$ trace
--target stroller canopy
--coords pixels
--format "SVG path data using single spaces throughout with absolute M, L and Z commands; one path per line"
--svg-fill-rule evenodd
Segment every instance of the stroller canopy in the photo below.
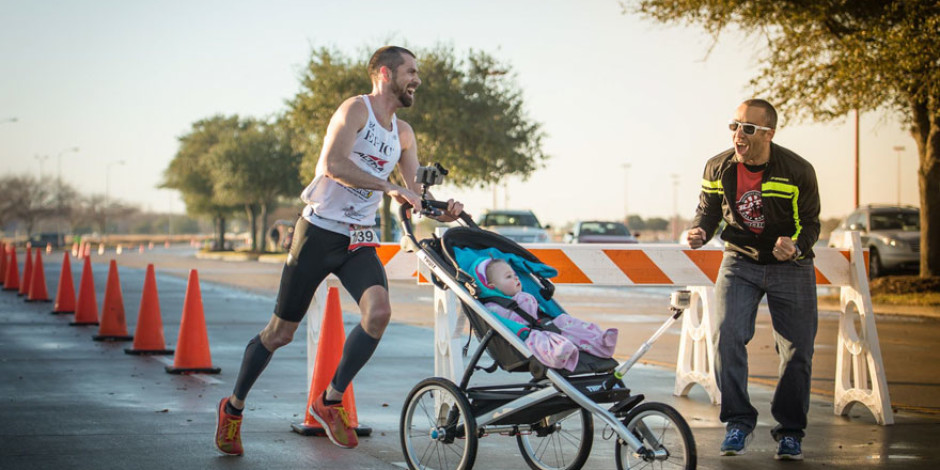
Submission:
M 488 258 L 502 259 L 508 262 L 518 275 L 524 291 L 533 295 L 538 299 L 540 308 L 551 317 L 555 317 L 565 312 L 551 297 L 553 287 L 547 279 L 558 275 L 557 269 L 543 263 L 530 252 L 511 240 L 489 231 L 465 227 L 450 228 L 443 236 L 442 241 L 445 255 L 455 268 L 468 276 L 472 285 L 474 295 L 479 298 L 492 297 L 509 297 L 478 282 L 475 273 L 476 265 Z

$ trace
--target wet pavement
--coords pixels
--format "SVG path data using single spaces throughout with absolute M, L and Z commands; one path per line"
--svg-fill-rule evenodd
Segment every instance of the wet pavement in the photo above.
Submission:
M 339 449 L 322 437 L 304 437 L 290 431 L 290 424 L 302 421 L 307 398 L 306 345 L 302 337 L 278 351 L 250 394 L 242 432 L 246 453 L 243 457 L 222 456 L 214 450 L 215 407 L 220 397 L 230 394 L 245 344 L 268 320 L 275 296 L 263 290 L 249 291 L 203 279 L 201 287 L 213 365 L 222 369 L 219 375 L 176 376 L 163 370 L 172 356 L 140 357 L 123 354 L 129 343 L 104 343 L 91 341 L 98 328 L 68 326 L 71 316 L 50 315 L 51 303 L 26 303 L 12 292 L 0 292 L 0 469 L 78 469 L 133 468 L 138 469 L 281 468 L 285 469 L 404 468 L 398 430 L 401 407 L 409 390 L 422 379 L 433 374 L 432 330 L 425 326 L 393 322 L 373 358 L 354 381 L 359 421 L 375 430 L 354 450 Z M 848 418 L 833 415 L 831 397 L 813 395 L 804 447 L 806 462 L 783 463 L 773 460 L 775 445 L 769 435 L 771 388 L 753 381 L 749 392 L 762 417 L 747 456 L 719 457 L 716 452 L 724 431 L 717 418 L 718 411 L 697 387 L 687 399 L 672 396 L 673 370 L 640 364 L 627 375 L 628 386 L 652 400 L 674 405 L 692 425 L 698 448 L 699 468 L 776 468 L 787 465 L 808 468 L 937 468 L 940 463 L 940 420 L 935 414 L 898 411 L 894 426 L 878 426 L 867 411 L 857 406 Z M 157 280 L 165 336 L 171 349 L 177 342 L 186 280 L 157 269 Z M 476 469 L 528 469 L 512 437 L 488 436 L 480 440 Z M 143 269 L 121 265 L 120 272 L 129 332 L 134 332 L 143 282 Z M 613 440 L 606 440 L 602 426 L 598 426 L 593 450 L 585 468 L 615 469 Z M 44 259 L 49 290 L 54 295 L 59 277 L 59 256 Z M 104 298 L 106 264 L 94 263 L 99 309 Z M 345 319 L 347 330 L 359 320 L 355 310 L 346 310 Z M 527 380 L 526 376 L 502 374 L 491 381 Z M 73 277 L 77 289 L 81 265 L 73 262 Z

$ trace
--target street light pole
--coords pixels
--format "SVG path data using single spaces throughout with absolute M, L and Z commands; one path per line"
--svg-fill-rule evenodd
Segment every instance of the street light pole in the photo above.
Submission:
M 80 147 L 72 147 L 61 150 L 57 155 L 57 185 L 61 188 L 61 158 L 64 153 L 71 152 L 78 152 Z
M 39 181 L 41 182 L 43 178 L 43 162 L 49 158 L 49 156 L 47 155 L 34 155 L 34 159 L 36 159 L 39 163 Z
M 629 213 L 628 212 L 628 201 L 629 179 L 629 170 L 631 167 L 631 163 L 624 163 L 620 166 L 624 169 L 624 199 L 623 203 L 624 209 L 624 223 L 626 224 L 628 220 Z
M 56 227 L 57 233 L 61 234 L 61 229 L 58 222 L 62 217 L 62 196 L 61 167 L 61 159 L 63 154 L 69 152 L 79 152 L 79 147 L 69 147 L 58 152 L 57 157 L 56 199 L 57 213 L 56 221 L 57 219 Z M 69 224 L 69 232 L 71 232 L 71 221 Z
M 900 198 L 901 190 L 901 152 L 905 151 L 905 146 L 894 146 L 893 150 L 897 152 L 897 205 L 900 206 L 901 204 L 901 196 Z
M 103 209 L 103 217 L 104 221 L 103 230 L 103 234 L 106 238 L 107 232 L 107 216 L 109 208 L 110 200 L 110 170 L 112 166 L 117 165 L 124 165 L 126 161 L 122 160 L 110 162 L 106 165 L 106 190 L 105 201 Z
M 677 191 L 679 183 L 679 174 L 672 174 L 671 176 L 673 180 L 673 217 L 672 240 L 678 240 L 679 235 L 678 224 L 678 218 L 679 220 L 677 205 Z
M 173 192 L 168 190 L 169 195 L 168 202 L 167 225 L 167 231 L 168 235 L 167 240 L 171 239 L 172 233 L 171 228 L 171 224 L 172 204 Z
M 858 209 L 860 200 L 859 197 L 860 189 L 860 144 L 859 135 L 860 117 L 858 108 L 856 107 L 854 115 L 854 185 L 854 207 Z

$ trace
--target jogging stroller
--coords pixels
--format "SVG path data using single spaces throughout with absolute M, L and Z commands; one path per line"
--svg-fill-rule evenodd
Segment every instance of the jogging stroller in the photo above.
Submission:
M 417 241 L 408 216 L 412 206 L 405 204 L 400 209 L 403 248 L 415 252 L 419 261 L 431 271 L 430 281 L 439 288 L 453 290 L 479 344 L 471 355 L 459 384 L 442 377 L 427 378 L 416 385 L 407 396 L 400 419 L 400 439 L 407 465 L 412 469 L 471 469 L 474 463 L 479 439 L 485 436 L 502 435 L 514 436 L 525 463 L 535 470 L 576 470 L 582 467 L 590 454 L 594 438 L 594 417 L 610 428 L 616 436 L 615 457 L 617 469 L 672 466 L 689 470 L 696 467 L 695 442 L 688 424 L 674 408 L 662 403 L 644 402 L 643 394 L 632 394 L 622 380 L 623 374 L 646 350 L 642 347 L 626 364 L 582 352 L 575 370 L 547 368 L 538 361 L 523 341 L 477 299 L 480 289 L 466 264 L 467 253 L 481 250 L 490 253 L 494 250 L 521 261 L 512 265 L 522 281 L 524 290 L 538 297 L 541 308 L 554 313 L 565 311 L 551 298 L 555 287 L 544 276 L 518 267 L 541 264 L 534 255 L 510 239 L 479 228 L 468 214 L 462 214 L 459 226 L 451 228 L 441 235 Z M 471 386 L 471 378 L 476 371 L 494 372 L 497 367 L 509 372 L 528 374 L 528 380 L 513 384 Z M 422 212 L 433 215 L 446 207 L 446 203 L 424 199 Z M 643 347 L 648 348 L 672 321 L 668 321 Z M 494 362 L 490 367 L 481 366 L 484 350 Z M 673 322 L 683 311 L 674 305 Z

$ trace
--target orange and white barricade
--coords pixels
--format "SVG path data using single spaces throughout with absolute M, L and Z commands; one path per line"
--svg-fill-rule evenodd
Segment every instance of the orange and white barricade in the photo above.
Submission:
M 560 271 L 552 283 L 615 287 L 658 286 L 688 289 L 692 292 L 691 307 L 683 316 L 676 370 L 675 395 L 685 397 L 696 383 L 704 388 L 713 404 L 720 403 L 720 395 L 714 374 L 717 330 L 714 287 L 722 257 L 722 250 L 715 248 L 692 249 L 678 244 L 598 245 L 590 244 L 525 244 L 526 248 L 542 261 Z M 847 415 L 854 404 L 866 406 L 880 424 L 886 425 L 894 422 L 873 311 L 867 274 L 867 253 L 862 247 L 859 233 L 846 233 L 846 249 L 814 248 L 817 285 L 840 288 L 841 310 L 835 378 L 834 411 L 836 415 Z M 461 352 L 466 318 L 460 313 L 459 300 L 452 290 L 434 287 L 435 340 L 435 375 L 459 381 L 464 370 Z M 431 275 L 424 265 L 418 263 L 415 254 L 406 252 L 396 244 L 386 243 L 377 248 L 389 280 L 416 280 L 424 284 Z M 314 351 L 319 326 L 327 287 L 336 280 L 322 283 L 308 314 L 308 351 Z M 308 367 L 312 371 L 313 360 L 308 354 Z M 861 332 L 855 328 L 856 320 L 861 326 Z

